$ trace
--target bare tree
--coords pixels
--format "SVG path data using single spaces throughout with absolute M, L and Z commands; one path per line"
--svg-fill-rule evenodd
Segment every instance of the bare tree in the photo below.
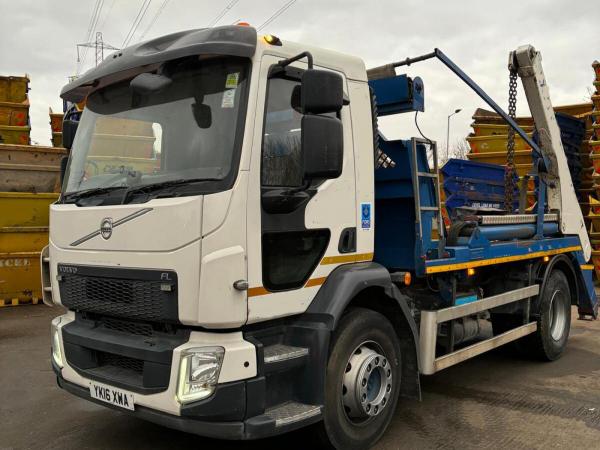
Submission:
M 442 152 L 438 155 L 440 168 L 448 161 L 448 159 L 452 158 L 459 159 L 467 159 L 467 155 L 470 151 L 470 147 L 468 142 L 464 138 L 460 138 L 450 148 L 448 157 L 446 157 L 445 152 Z
M 467 140 L 463 138 L 457 140 L 455 144 L 453 145 L 451 150 L 451 154 L 453 158 L 462 159 L 467 159 L 467 155 L 470 151 L 470 146 Z

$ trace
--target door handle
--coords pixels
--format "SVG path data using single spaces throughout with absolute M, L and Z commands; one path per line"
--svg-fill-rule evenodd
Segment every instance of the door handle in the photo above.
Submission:
M 249 285 L 247 281 L 245 280 L 238 280 L 233 283 L 234 290 L 235 289 L 239 291 L 244 291 L 248 290 Z
M 338 248 L 339 253 L 349 253 L 356 252 L 356 227 L 349 227 L 351 228 L 346 228 L 341 232 L 339 241 Z

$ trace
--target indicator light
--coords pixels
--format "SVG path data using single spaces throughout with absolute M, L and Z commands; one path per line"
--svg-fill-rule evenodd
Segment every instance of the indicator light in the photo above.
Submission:
M 467 274 L 468 276 L 472 276 L 475 275 L 475 269 L 473 268 L 468 268 L 467 270 Z
M 412 279 L 411 274 L 410 272 L 406 272 L 404 275 L 404 283 L 407 287 L 408 286 L 411 284 Z
M 543 258 L 543 262 L 549 262 L 550 259 L 549 256 L 544 256 Z
M 268 34 L 270 35 L 264 35 L 263 38 L 265 41 L 267 43 L 271 45 L 280 46 L 282 45 L 280 39 L 276 36 L 272 35 Z
M 250 27 L 250 24 L 247 22 L 239 21 L 241 22 L 237 22 L 235 25 L 239 26 Z

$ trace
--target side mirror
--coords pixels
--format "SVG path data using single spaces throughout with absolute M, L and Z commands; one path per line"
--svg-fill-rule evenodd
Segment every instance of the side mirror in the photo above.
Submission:
M 68 164 L 68 156 L 63 156 L 60 162 L 60 183 L 62 187 L 62 183 L 63 184 Z
M 304 178 L 308 180 L 320 178 L 331 179 L 339 177 L 342 172 L 343 156 L 343 129 L 341 121 L 339 119 L 326 116 L 314 115 L 306 115 L 302 117 L 301 126 L 301 144 L 304 161 Z
M 69 120 L 63 120 L 63 129 L 62 134 L 63 132 L 62 141 L 63 147 L 69 150 L 72 148 L 73 143 L 76 133 L 78 126 L 79 121 Z
M 169 86 L 172 82 L 171 78 L 163 75 L 148 73 L 141 73 L 132 79 L 130 83 L 130 88 L 136 93 L 145 95 L 159 92 Z
M 343 80 L 339 74 L 328 71 L 313 69 L 309 69 L 303 72 L 301 80 L 301 106 L 304 113 L 317 114 L 336 112 L 340 111 L 344 103 Z

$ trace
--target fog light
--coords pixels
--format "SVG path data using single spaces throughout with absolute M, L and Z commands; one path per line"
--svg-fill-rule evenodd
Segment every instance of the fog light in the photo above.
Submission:
M 59 330 L 57 324 L 52 324 L 51 332 L 52 334 L 52 356 L 55 363 L 58 367 L 63 368 L 63 361 L 61 349 L 60 345 Z
M 202 347 L 183 350 L 179 370 L 179 378 L 177 396 L 180 403 L 186 403 L 203 399 L 212 395 L 216 387 L 225 351 L 223 347 Z

